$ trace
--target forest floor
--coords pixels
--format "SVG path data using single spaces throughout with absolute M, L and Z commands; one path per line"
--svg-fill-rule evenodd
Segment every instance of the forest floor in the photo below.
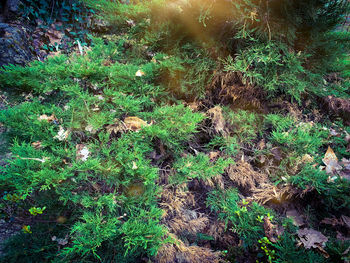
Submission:
M 36 62 L 25 68 L 15 67 L 4 70 L 0 85 L 20 90 L 16 105 L 9 104 L 5 93 L 0 94 L 0 163 L 11 194 L 2 194 L 4 218 L 0 220 L 0 258 L 3 240 L 19 233 L 6 247 L 16 251 L 16 257 L 6 254 L 4 260 L 23 260 L 23 255 L 32 257 L 27 262 L 39 257 L 51 259 L 72 247 L 88 249 L 82 252 L 92 262 L 98 262 L 95 254 L 104 255 L 112 251 L 115 242 L 129 240 L 134 253 L 125 262 L 189 263 L 234 262 L 350 262 L 350 236 L 349 192 L 350 178 L 350 127 L 342 113 L 335 115 L 323 100 L 307 99 L 298 104 L 282 98 L 267 99 L 266 94 L 252 85 L 245 85 L 237 72 L 212 72 L 203 96 L 192 97 L 167 89 L 182 76 L 173 55 L 155 54 L 126 34 L 107 34 L 96 37 L 93 47 L 81 47 L 79 42 L 73 49 L 48 52 L 49 57 L 43 62 Z M 64 35 L 52 26 L 47 36 L 52 43 Z M 25 202 L 17 207 L 17 199 L 11 200 L 16 192 L 29 196 Z M 23 248 L 30 248 L 33 242 L 36 246 L 31 253 L 21 254 Z M 42 207 L 48 207 L 44 213 L 31 212 Z M 124 254 L 113 250 L 113 260 Z M 121 232 L 111 234 L 117 225 Z M 81 233 L 87 234 L 87 240 L 81 239 Z M 135 25 L 129 21 L 131 32 Z M 165 82 L 171 83 L 163 90 Z M 121 221 L 126 228 L 119 227 Z M 170 238 L 173 242 L 162 242 Z

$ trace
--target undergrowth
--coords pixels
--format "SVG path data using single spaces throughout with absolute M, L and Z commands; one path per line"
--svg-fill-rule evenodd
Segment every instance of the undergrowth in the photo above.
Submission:
M 112 25 L 110 34 L 93 38 L 91 50 L 86 49 L 82 54 L 58 55 L 43 62 L 35 61 L 25 67 L 9 65 L 0 71 L 0 87 L 18 97 L 19 102 L 0 112 L 0 121 L 11 144 L 11 155 L 1 170 L 0 182 L 2 218 L 14 221 L 22 226 L 22 231 L 7 241 L 1 262 L 194 262 L 220 262 L 245 262 L 241 255 L 248 255 L 248 262 L 339 262 L 348 258 L 346 242 L 336 238 L 338 233 L 346 235 L 345 225 L 330 230 L 322 225 L 321 219 L 346 215 L 349 210 L 349 181 L 346 174 L 350 128 L 341 120 L 320 112 L 322 106 L 307 102 L 323 96 L 349 97 L 347 68 L 348 34 L 332 30 L 340 23 L 348 7 L 341 1 L 196 1 L 97 1 L 83 0 L 85 7 Z M 227 99 L 245 95 L 231 95 L 239 88 L 250 90 L 260 99 L 261 108 L 250 111 L 241 109 Z M 303 245 L 297 231 L 308 226 L 330 237 L 327 244 L 318 244 L 311 249 Z M 306 203 L 312 208 L 307 222 L 298 225 L 286 216 L 285 210 Z M 338 158 L 328 165 L 323 158 L 329 146 Z M 342 76 L 342 80 L 335 83 L 326 80 L 327 75 L 335 72 Z M 191 234 L 181 235 L 176 227 L 185 225 Z M 34 9 L 40 10 L 39 1 L 35 1 Z M 163 257 L 159 258 L 159 251 L 167 250 Z M 183 216 L 179 224 L 177 214 Z M 166 201 L 165 194 L 173 197 Z M 299 10 L 315 10 L 310 13 Z

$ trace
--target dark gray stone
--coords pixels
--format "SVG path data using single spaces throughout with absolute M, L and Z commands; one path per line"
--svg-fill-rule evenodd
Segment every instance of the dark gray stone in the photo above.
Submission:
M 96 33 L 106 33 L 110 31 L 111 29 L 111 25 L 106 21 L 99 19 L 95 19 L 97 18 L 91 20 L 90 30 Z
M 14 64 L 25 65 L 29 61 L 33 59 L 32 53 L 30 49 L 30 44 L 28 40 L 28 35 L 25 28 L 20 26 L 6 24 L 4 23 L 0 23 L 0 67 L 10 64 Z
M 2 16 L 2 20 L 5 21 L 10 21 L 15 19 L 20 16 L 19 6 L 20 4 L 20 0 L 5 0 L 3 4 L 3 10 L 1 10 Z

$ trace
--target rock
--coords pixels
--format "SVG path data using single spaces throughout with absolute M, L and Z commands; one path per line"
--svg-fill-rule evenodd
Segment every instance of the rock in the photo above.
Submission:
M 12 64 L 25 65 L 29 61 L 33 59 L 32 53 L 30 50 L 30 45 L 28 41 L 28 36 L 25 28 L 20 26 L 12 25 L 4 23 L 0 23 L 0 68 L 5 65 Z
M 97 18 L 93 19 L 92 18 L 91 23 L 90 30 L 93 32 L 102 34 L 105 33 L 109 32 L 111 30 L 111 26 L 108 22 L 101 19 L 95 19 Z
M 20 0 L 5 0 L 3 11 L 3 16 L 5 21 L 10 21 L 15 19 L 20 16 L 19 8 L 20 2 Z

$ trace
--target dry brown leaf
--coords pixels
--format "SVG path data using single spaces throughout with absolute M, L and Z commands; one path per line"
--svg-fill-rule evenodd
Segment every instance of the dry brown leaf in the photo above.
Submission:
M 307 154 L 306 154 L 302 156 L 301 162 L 304 163 L 311 163 L 315 160 L 314 159 L 311 155 Z
M 94 129 L 92 125 L 89 124 L 85 127 L 85 131 L 87 131 L 93 134 L 94 134 L 98 131 L 95 129 Z
M 271 149 L 271 152 L 273 156 L 274 160 L 278 161 L 278 162 L 282 160 L 283 159 L 282 156 L 282 151 L 279 147 L 275 147 Z
M 112 124 L 106 126 L 106 130 L 109 134 L 113 133 L 116 134 L 120 131 L 126 130 L 125 129 L 122 124 L 118 122 L 119 120 L 116 123 Z
M 346 136 L 345 137 L 345 141 L 348 143 L 350 143 L 350 134 L 346 132 L 345 131 Z
M 350 229 L 350 217 L 343 215 L 342 214 L 341 218 L 345 226 L 349 229 Z
M 277 242 L 278 238 L 282 235 L 284 231 L 283 227 L 277 226 L 273 224 L 269 218 L 270 217 L 264 217 L 264 230 L 266 237 L 268 237 L 269 240 L 274 243 Z
M 286 216 L 291 219 L 292 219 L 294 225 L 299 227 L 305 224 L 304 220 L 302 216 L 297 210 L 293 209 L 292 210 L 288 210 L 286 213 Z
M 209 157 L 211 161 L 216 160 L 218 157 L 220 153 L 219 151 L 213 151 L 209 153 Z
M 55 46 L 55 44 L 59 44 L 61 41 L 64 35 L 65 34 L 60 31 L 56 30 L 52 28 L 48 30 L 45 34 L 49 39 L 51 45 Z
M 222 112 L 222 108 L 218 106 L 215 107 L 210 109 L 207 112 L 211 119 L 215 130 L 217 133 L 221 133 L 224 132 L 225 124 L 225 120 Z
M 37 142 L 33 142 L 31 145 L 36 149 L 41 149 L 42 147 L 41 142 L 39 141 L 35 141 Z
M 53 241 L 55 241 L 59 244 L 57 245 L 61 245 L 63 246 L 67 244 L 68 244 L 68 236 L 67 236 L 64 238 L 58 238 L 55 236 L 54 236 L 50 239 Z
M 86 161 L 90 154 L 90 153 L 87 147 L 83 144 L 77 144 L 76 147 L 76 160 Z
M 126 117 L 124 120 L 124 122 L 126 129 L 131 130 L 137 132 L 137 131 L 141 130 L 141 128 L 148 125 L 145 121 L 137 117 Z
M 47 58 L 54 57 L 62 54 L 60 50 L 55 52 L 50 52 L 47 56 Z
M 49 122 L 58 121 L 54 114 L 53 114 L 50 116 L 49 116 L 45 114 L 41 115 L 38 117 L 39 122 L 40 121 L 47 121 Z
M 300 240 L 303 244 L 306 249 L 316 248 L 320 247 L 324 247 L 325 244 L 328 240 L 329 239 L 320 232 L 313 229 L 305 228 L 303 229 L 299 229 L 298 232 L 298 236 Z
M 197 102 L 190 102 L 192 103 L 188 103 L 188 106 L 193 112 L 198 111 L 199 107 L 199 103 Z
M 265 149 L 266 148 L 266 144 L 264 139 L 261 139 L 258 144 L 258 149 L 261 150 Z
M 70 131 L 69 133 L 69 130 L 63 130 L 65 129 L 61 126 L 59 126 L 59 130 L 57 135 L 55 136 L 54 137 L 54 138 L 60 140 L 58 141 L 63 141 L 67 139 L 69 135 Z
M 138 70 L 135 74 L 135 76 L 140 77 L 144 76 L 145 74 L 142 70 Z
M 338 239 L 338 240 L 343 242 L 346 241 L 350 240 L 350 238 L 344 236 L 341 232 L 337 231 L 335 232 L 337 232 L 336 239 Z
M 331 147 L 329 146 L 325 155 L 323 159 L 322 160 L 323 162 L 326 166 L 326 172 L 329 174 L 333 174 L 337 171 L 341 169 L 341 167 L 338 163 L 338 159 Z
M 338 218 L 332 217 L 334 218 L 325 218 L 319 223 L 323 224 L 330 225 L 334 227 L 334 226 L 343 225 L 343 224 L 342 220 L 336 219 Z

